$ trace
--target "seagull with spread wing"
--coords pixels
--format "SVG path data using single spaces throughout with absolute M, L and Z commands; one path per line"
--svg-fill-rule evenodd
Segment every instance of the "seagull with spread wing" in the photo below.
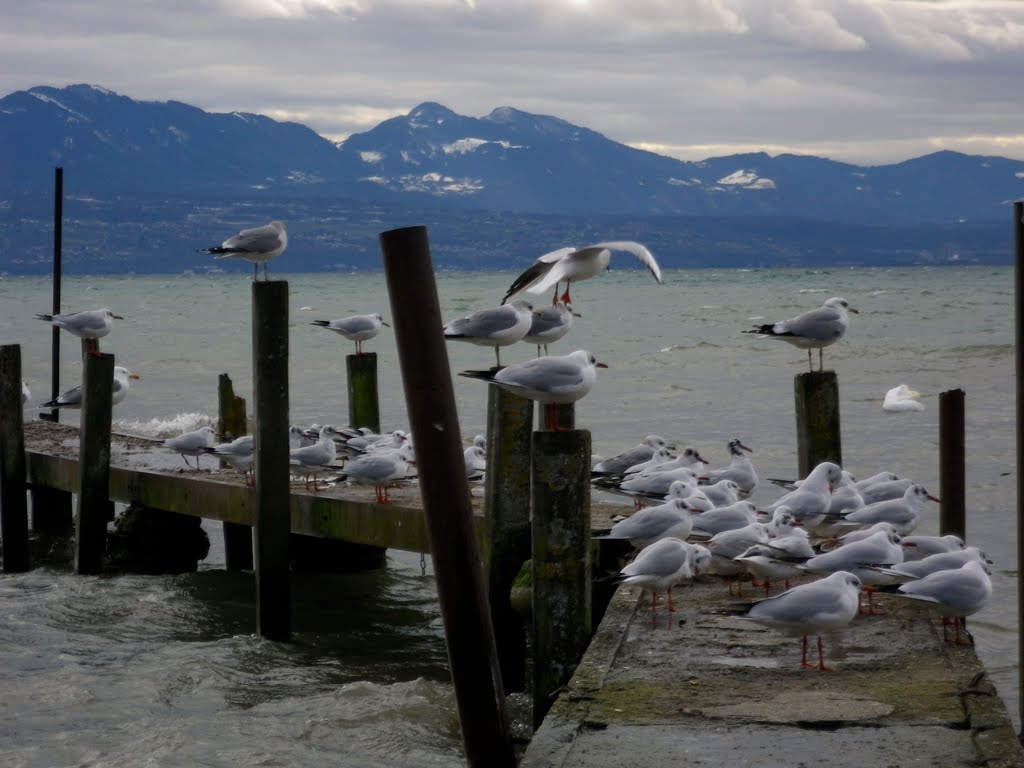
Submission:
M 567 305 L 572 305 L 569 293 L 570 284 L 596 276 L 609 268 L 612 251 L 624 251 L 632 254 L 647 268 L 658 283 L 662 282 L 661 271 L 651 252 L 642 244 L 631 241 L 609 241 L 579 248 L 567 247 L 551 252 L 540 257 L 512 283 L 502 301 L 503 305 L 513 295 L 525 289 L 534 294 L 539 294 L 553 287 L 555 291 L 552 303 L 562 302 Z M 566 283 L 565 291 L 559 298 L 558 285 L 562 282 Z

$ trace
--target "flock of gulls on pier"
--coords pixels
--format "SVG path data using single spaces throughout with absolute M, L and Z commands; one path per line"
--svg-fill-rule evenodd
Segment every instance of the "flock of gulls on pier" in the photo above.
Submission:
M 734 615 L 802 638 L 801 666 L 826 670 L 822 635 L 848 625 L 859 613 L 875 613 L 873 595 L 880 591 L 923 603 L 942 616 L 946 642 L 962 643 L 964 618 L 983 608 L 992 592 L 986 555 L 955 536 L 914 536 L 925 501 L 939 501 L 919 484 L 885 471 L 858 481 L 835 463 L 821 462 L 802 481 L 771 481 L 786 488 L 773 503 L 759 506 L 747 500 L 760 479 L 740 439 L 728 442 L 729 464 L 712 468 L 692 446 L 680 450 L 658 435 L 648 435 L 638 445 L 592 465 L 592 485 L 598 491 L 632 499 L 634 509 L 600 537 L 630 541 L 637 553 L 612 579 L 651 592 L 652 622 L 656 622 L 659 592 L 665 592 L 667 612 L 674 611 L 672 588 L 703 575 L 721 576 L 738 598 L 747 579 L 765 595 L 730 611 Z M 586 349 L 549 357 L 546 346 L 566 336 L 579 314 L 573 311 L 570 287 L 607 270 L 613 251 L 633 254 L 660 284 L 662 272 L 649 250 L 638 242 L 612 241 L 579 248 L 563 248 L 540 257 L 512 283 L 499 305 L 451 321 L 441 329 L 446 339 L 495 348 L 495 368 L 463 372 L 545 405 L 545 428 L 559 429 L 554 405 L 574 402 L 589 394 L 603 365 Z M 412 476 L 414 464 L 413 436 L 399 429 L 380 436 L 365 429 L 314 425 L 310 428 L 292 427 L 290 460 L 294 470 L 315 493 L 321 480 L 373 484 L 377 503 L 389 503 L 388 488 Z M 784 341 L 806 351 L 813 371 L 812 349 L 819 350 L 819 370 L 823 369 L 822 349 L 844 338 L 853 309 L 845 299 L 833 296 L 821 306 L 790 319 L 761 324 L 744 332 Z M 208 426 L 162 441 L 166 449 L 179 453 L 189 468 L 207 454 L 225 461 L 252 483 L 253 436 L 225 439 Z M 252 261 L 255 275 L 288 246 L 285 225 L 278 221 L 244 231 L 203 252 Z M 36 317 L 87 341 L 87 353 L 98 354 L 98 340 L 109 334 L 118 315 L 106 309 Z M 379 313 L 312 322 L 355 342 L 355 354 L 387 324 Z M 481 480 L 486 470 L 487 440 L 479 434 L 465 451 L 466 479 Z M 888 392 L 882 407 L 891 412 L 922 410 L 919 394 L 903 384 Z M 502 368 L 500 348 L 520 342 L 536 345 L 538 357 Z M 136 375 L 121 366 L 114 368 L 113 403 L 122 401 Z M 41 407 L 81 408 L 82 390 L 77 386 Z M 554 289 L 551 305 L 537 309 L 529 301 L 512 298 L 523 291 L 538 295 Z M 808 638 L 817 635 L 817 664 L 808 660 Z M 789 588 L 790 580 L 820 577 Z M 31 395 L 23 383 L 23 405 Z M 770 594 L 781 582 L 786 591 Z

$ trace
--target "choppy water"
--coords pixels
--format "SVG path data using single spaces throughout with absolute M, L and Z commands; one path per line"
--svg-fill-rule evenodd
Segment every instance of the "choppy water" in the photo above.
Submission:
M 417 556 L 393 551 L 387 571 L 348 577 L 295 577 L 295 643 L 278 644 L 256 639 L 252 577 L 226 572 L 217 527 L 207 524 L 214 546 L 198 574 L 174 577 L 78 578 L 54 567 L 0 578 L 0 751 L 11 766 L 196 766 L 272 765 L 337 766 L 461 765 L 461 742 L 447 675 L 444 641 L 431 570 L 422 571 Z M 595 452 L 606 456 L 653 432 L 697 448 L 714 464 L 727 463 L 726 440 L 737 435 L 750 445 L 761 476 L 792 477 L 796 471 L 792 376 L 806 367 L 806 352 L 739 332 L 757 320 L 786 318 L 839 294 L 860 310 L 846 339 L 825 352 L 826 365 L 839 373 L 845 467 L 862 476 L 885 468 L 913 477 L 938 494 L 938 393 L 960 387 L 967 395 L 968 537 L 995 560 L 993 604 L 970 621 L 979 650 L 1014 718 L 1017 713 L 1016 482 L 1014 423 L 1013 271 L 1008 268 L 949 268 L 668 272 L 660 288 L 641 272 L 619 270 L 573 289 L 578 325 L 551 352 L 587 348 L 611 366 L 577 409 L 577 424 L 591 430 Z M 166 436 L 208 421 L 215 415 L 217 374 L 228 372 L 242 396 L 251 394 L 250 283 L 240 275 L 67 278 L 62 291 L 67 310 L 109 306 L 124 316 L 102 347 L 142 378 L 115 411 L 115 430 Z M 286 275 L 290 285 L 292 422 L 345 423 L 347 416 L 344 358 L 352 344 L 309 322 L 371 311 L 391 315 L 383 274 Z M 45 279 L 0 279 L 0 343 L 21 343 L 25 376 L 38 403 L 49 395 L 49 327 L 31 317 L 50 308 L 50 285 Z M 439 273 L 438 284 L 445 319 L 498 303 L 512 273 Z M 382 427 L 407 428 L 393 335 L 387 330 L 365 347 L 379 353 Z M 462 432 L 467 437 L 484 430 L 485 387 L 478 381 L 455 377 Z M 925 412 L 890 415 L 880 409 L 884 393 L 901 382 L 924 393 Z M 492 350 L 451 342 L 448 351 L 454 371 L 492 365 Z M 61 380 L 68 386 L 79 382 L 78 343 L 65 337 Z M 533 348 L 521 345 L 503 351 L 504 363 L 532 357 Z M 936 533 L 938 513 L 934 505 L 918 532 Z M 782 491 L 763 483 L 753 500 L 770 501 Z

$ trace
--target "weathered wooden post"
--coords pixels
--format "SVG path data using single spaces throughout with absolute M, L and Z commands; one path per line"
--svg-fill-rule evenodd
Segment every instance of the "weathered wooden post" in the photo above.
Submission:
M 381 233 L 380 239 L 406 400 L 415 443 L 417 463 L 451 671 L 467 764 L 472 768 L 513 768 L 515 763 L 508 718 L 474 526 L 472 504 L 464 470 L 463 455 L 448 356 L 442 332 L 443 325 L 425 227 L 410 227 Z
M 505 693 L 525 690 L 526 650 L 526 631 L 520 613 L 513 609 L 510 599 L 512 585 L 524 562 L 530 558 L 530 497 L 533 401 L 508 392 L 496 386 L 489 386 L 487 413 L 487 469 L 485 475 L 485 522 L 484 553 L 490 609 Z
M 533 437 L 533 524 L 532 528 L 533 636 L 533 717 L 535 726 L 539 726 L 551 705 L 556 691 L 566 684 L 587 647 L 591 636 L 592 610 L 590 549 L 591 540 L 590 479 L 591 438 L 588 430 L 536 432 Z
M 103 555 L 105 550 L 107 522 L 111 517 L 112 507 L 109 496 L 112 396 L 114 357 L 108 353 L 86 357 L 83 372 L 79 467 L 79 490 L 75 521 L 76 532 L 75 547 L 75 572 L 79 574 L 96 574 L 101 572 Z
M 349 413 L 349 425 L 354 428 L 366 427 L 379 434 L 380 428 L 379 401 L 377 381 L 377 354 L 370 353 L 346 355 Z
M 246 400 L 234 393 L 232 381 L 227 373 L 221 373 L 218 379 L 218 402 L 219 406 L 218 431 L 223 439 L 240 437 L 247 434 Z M 253 566 L 253 527 L 243 524 L 224 522 L 222 526 L 224 542 L 226 567 L 229 570 L 251 570 Z M 228 462 L 221 460 L 222 467 Z
M 284 281 L 254 281 L 252 285 L 253 304 L 252 317 L 255 415 L 255 568 L 257 591 L 259 633 L 268 639 L 286 641 L 290 639 L 291 611 L 289 556 L 290 512 L 289 433 L 288 342 L 288 283 Z
M 840 411 L 837 374 L 833 371 L 812 371 L 796 375 L 794 380 L 797 441 L 798 472 L 800 477 L 804 477 L 818 464 L 824 461 L 830 461 L 842 466 Z
M 940 534 L 955 534 L 966 540 L 966 475 L 965 452 L 965 392 L 959 388 L 941 393 L 939 399 L 940 410 L 939 435 L 940 461 Z
M 21 357 L 20 344 L 0 346 L 0 541 L 2 541 L 3 569 L 5 573 L 23 572 L 29 570 L 28 513 L 26 491 L 26 466 L 24 446 L 23 406 L 21 400 Z

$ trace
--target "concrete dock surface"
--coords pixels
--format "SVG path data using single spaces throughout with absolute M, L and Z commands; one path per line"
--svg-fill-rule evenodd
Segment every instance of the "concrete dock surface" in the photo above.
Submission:
M 921 608 L 891 595 L 874 598 L 885 614 L 857 616 L 848 627 L 825 639 L 826 661 L 832 672 L 800 667 L 800 640 L 737 617 L 715 613 L 737 603 L 719 578 L 704 577 L 674 589 L 676 611 L 669 622 L 662 594 L 653 626 L 649 594 L 630 587 L 619 587 L 584 658 L 527 747 L 520 765 L 524 768 L 619 768 L 679 765 L 773 768 L 812 766 L 905 768 L 911 766 L 1024 766 L 1024 754 L 1006 710 L 971 646 L 943 643 L 941 622 Z M 745 584 L 744 597 L 764 595 Z

